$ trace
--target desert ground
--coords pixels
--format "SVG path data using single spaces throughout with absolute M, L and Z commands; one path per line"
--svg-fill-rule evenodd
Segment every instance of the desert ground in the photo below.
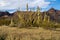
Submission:
M 23 28 L 13 27 L 4 26 L 1 26 L 0 29 L 0 40 L 60 40 L 60 31 L 49 30 L 41 28 L 29 28 L 31 29 L 27 28 Z

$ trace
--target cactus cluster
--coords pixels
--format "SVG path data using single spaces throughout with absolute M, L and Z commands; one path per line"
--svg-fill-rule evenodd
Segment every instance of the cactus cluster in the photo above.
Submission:
M 43 14 L 40 12 L 40 8 L 41 7 L 37 6 L 37 11 L 33 12 L 34 11 L 28 11 L 28 2 L 26 5 L 26 11 L 27 9 L 26 13 L 22 12 L 18 12 L 18 9 L 16 13 L 17 16 L 19 16 L 15 19 L 14 19 L 11 17 L 9 26 L 12 26 L 17 25 L 19 27 L 53 27 L 58 26 L 59 28 L 60 24 L 59 25 L 57 24 L 56 26 L 55 22 L 50 21 L 50 16 L 48 16 L 46 12 Z M 18 18 L 18 22 L 15 23 L 15 22 Z M 14 20 L 15 20 L 15 21 L 14 22 Z
M 26 5 L 26 9 L 28 12 L 28 2 Z

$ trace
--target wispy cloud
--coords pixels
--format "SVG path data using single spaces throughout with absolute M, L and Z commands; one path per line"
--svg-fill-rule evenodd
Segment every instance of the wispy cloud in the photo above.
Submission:
M 0 4 L 0 6 L 4 6 L 7 5 L 5 1 L 1 1 Z
M 2 10 L 3 9 L 7 10 L 8 9 L 17 9 L 19 6 L 19 0 L 0 0 L 0 9 Z
M 46 2 L 45 0 L 20 0 L 20 8 L 26 8 L 26 3 L 28 3 L 30 8 L 32 7 L 36 7 L 39 6 L 41 8 L 47 8 L 49 6 L 50 2 Z
M 47 6 L 51 3 L 49 2 L 45 2 L 45 0 L 38 0 L 31 2 L 28 4 L 32 6 L 30 7 L 34 7 L 38 6 L 42 8 L 48 7 Z
M 36 8 L 38 6 L 41 8 L 47 8 L 49 5 L 50 4 L 52 3 L 49 1 L 55 1 L 57 0 L 52 0 L 48 1 L 44 0 L 0 0 L 0 10 L 9 10 L 21 8 L 19 9 L 24 10 L 26 7 L 27 2 L 29 6 L 29 8 Z

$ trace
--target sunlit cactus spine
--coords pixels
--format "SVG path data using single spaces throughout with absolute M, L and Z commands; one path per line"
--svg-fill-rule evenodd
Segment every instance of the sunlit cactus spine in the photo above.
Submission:
M 26 9 L 28 12 L 28 2 L 26 5 Z
M 37 8 L 38 16 L 40 13 L 40 7 L 38 5 Z
M 19 17 L 19 21 L 22 23 L 23 23 L 23 19 L 20 15 L 20 13 L 19 15 L 17 11 L 17 16 Z
M 48 22 L 50 22 L 50 16 L 48 16 Z
M 24 15 L 21 16 L 20 14 L 17 12 L 17 15 L 19 19 L 19 26 L 18 27 L 25 26 L 25 22 L 23 17 Z M 18 10 L 17 10 L 18 11 Z
M 38 11 L 38 21 L 39 19 L 40 15 L 39 17 L 40 12 L 40 8 L 38 6 L 37 10 L 38 8 L 37 13 Z
M 13 26 L 14 25 L 13 18 L 11 18 L 11 22 L 10 22 L 9 26 Z
M 37 13 L 38 17 L 37 22 L 39 24 L 40 19 L 39 21 L 40 17 L 39 15 L 40 13 L 40 9 L 38 5 L 37 8 Z
M 44 22 L 47 21 L 47 16 L 45 11 L 44 16 L 43 22 L 44 20 Z

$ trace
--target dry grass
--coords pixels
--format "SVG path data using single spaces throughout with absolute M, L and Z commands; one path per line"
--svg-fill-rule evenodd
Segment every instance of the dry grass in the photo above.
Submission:
M 0 29 L 0 40 L 60 40 L 60 32 L 58 31 L 47 30 L 42 28 L 29 29 L 23 28 L 19 29 L 21 28 L 13 27 L 1 26 Z

